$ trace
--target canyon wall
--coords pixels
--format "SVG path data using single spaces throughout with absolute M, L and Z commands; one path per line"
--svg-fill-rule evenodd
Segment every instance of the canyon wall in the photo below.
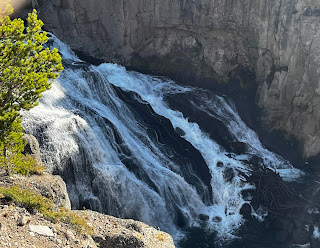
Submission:
M 243 89 L 256 89 L 256 102 L 263 112 L 262 121 L 269 130 L 282 130 L 299 141 L 303 155 L 306 159 L 320 153 L 320 130 L 317 125 L 320 121 L 320 58 L 320 0 L 168 0 L 44 0 L 39 2 L 39 14 L 45 25 L 45 29 L 52 32 L 84 56 L 125 65 L 135 69 L 156 74 L 169 76 L 174 79 L 203 87 L 209 87 L 217 82 L 226 83 L 235 80 Z

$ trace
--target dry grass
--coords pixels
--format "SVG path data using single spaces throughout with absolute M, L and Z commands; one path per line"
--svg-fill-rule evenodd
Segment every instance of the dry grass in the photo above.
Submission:
M 156 239 L 160 241 L 165 241 L 165 235 L 163 233 L 159 233 L 156 235 Z
M 87 235 L 92 233 L 92 230 L 85 220 L 85 219 L 70 211 L 60 207 L 59 211 L 55 211 L 53 201 L 42 196 L 37 193 L 30 190 L 23 189 L 18 186 L 12 186 L 10 187 L 0 187 L 0 198 L 8 203 L 13 202 L 17 205 L 26 209 L 32 213 L 37 211 L 43 215 L 47 219 L 53 222 L 57 222 L 60 221 L 66 224 L 70 224 L 79 234 L 83 234 Z

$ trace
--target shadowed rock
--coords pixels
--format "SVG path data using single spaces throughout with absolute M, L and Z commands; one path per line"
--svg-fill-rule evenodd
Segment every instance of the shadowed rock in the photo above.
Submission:
M 176 126 L 175 130 L 177 133 L 178 134 L 181 136 L 184 136 L 186 134 L 181 128 L 177 127 Z
M 27 155 L 31 155 L 37 162 L 41 164 L 42 163 L 41 158 L 40 150 L 38 140 L 32 135 L 28 134 L 24 134 L 23 139 L 23 140 L 26 144 L 23 154 Z
M 124 2 L 118 1 L 83 0 L 67 1 L 43 0 L 39 7 L 40 18 L 44 20 L 46 29 L 51 31 L 87 59 L 119 63 L 144 72 L 168 76 L 181 82 L 208 88 L 221 87 L 217 82 L 232 82 L 239 87 L 226 86 L 230 94 L 241 96 L 239 102 L 248 100 L 245 92 L 257 89 L 256 101 L 263 110 L 263 123 L 270 129 L 280 129 L 286 132 L 290 142 L 291 137 L 299 140 L 304 157 L 312 157 L 320 152 L 320 130 L 318 126 L 320 114 L 317 110 L 320 97 L 320 90 L 318 80 L 320 76 L 319 66 L 320 42 L 318 35 L 320 4 L 318 0 L 288 0 L 226 1 L 218 0 L 178 1 L 147 1 L 137 0 Z M 255 103 L 251 98 L 251 105 Z

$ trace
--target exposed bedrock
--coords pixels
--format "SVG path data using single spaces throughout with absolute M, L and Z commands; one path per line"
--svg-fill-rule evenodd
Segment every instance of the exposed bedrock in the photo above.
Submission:
M 202 87 L 216 87 L 216 82 L 235 82 L 244 89 L 256 89 L 256 102 L 263 112 L 262 122 L 270 130 L 282 130 L 300 142 L 302 155 L 306 158 L 319 154 L 320 150 L 320 104 L 320 2 L 316 0 L 190 0 L 64 0 L 40 0 L 40 18 L 44 20 L 46 29 L 51 31 L 73 48 L 86 56 L 122 64 L 141 71 L 170 76 L 174 79 Z

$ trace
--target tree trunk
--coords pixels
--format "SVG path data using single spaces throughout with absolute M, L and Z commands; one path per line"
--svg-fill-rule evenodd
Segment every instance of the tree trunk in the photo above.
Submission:
M 10 176 L 11 175 L 9 161 L 7 159 L 7 150 L 8 149 L 4 148 L 3 153 L 3 155 L 5 159 L 5 166 L 4 164 L 7 176 Z

